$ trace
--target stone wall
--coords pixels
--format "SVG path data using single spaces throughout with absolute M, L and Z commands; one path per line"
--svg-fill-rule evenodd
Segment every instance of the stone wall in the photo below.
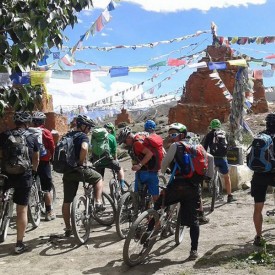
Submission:
M 185 94 L 175 107 L 173 107 L 169 110 L 168 123 L 179 122 L 185 124 L 189 130 L 200 134 L 204 134 L 208 131 L 208 127 L 212 119 L 217 118 L 223 123 L 228 121 L 230 112 L 230 103 L 223 94 L 223 90 L 217 86 L 217 80 L 209 78 L 209 74 L 213 72 L 207 68 L 201 68 L 192 73 L 186 82 Z M 255 102 L 253 106 L 255 112 L 267 112 L 268 110 L 267 102 L 265 98 L 263 83 L 256 80 L 254 86 L 254 94 L 253 94 Z M 231 49 L 223 46 L 219 47 L 212 46 L 208 46 L 207 51 L 210 56 L 212 61 L 215 62 L 237 59 L 233 57 Z M 235 77 L 238 67 L 227 65 L 226 70 L 219 70 L 219 75 L 229 92 L 233 93 L 235 82 Z M 203 57 L 201 61 L 209 62 L 211 60 L 207 57 Z
M 133 122 L 133 121 L 130 114 L 129 114 L 127 110 L 123 108 L 121 111 L 121 113 L 117 115 L 117 119 L 115 120 L 115 124 L 116 126 L 123 122 L 125 122 L 129 124 Z

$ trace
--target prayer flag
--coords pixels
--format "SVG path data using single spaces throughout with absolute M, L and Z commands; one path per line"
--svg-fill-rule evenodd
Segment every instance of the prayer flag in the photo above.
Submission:
M 175 59 L 169 58 L 167 63 L 169 67 L 170 66 L 178 66 L 185 65 L 186 63 L 186 61 L 184 60 Z
M 30 84 L 30 73 L 28 72 L 22 72 L 18 73 L 12 73 L 12 76 L 11 74 L 10 78 L 13 84 L 22 84 L 20 85 L 26 84 Z
M 49 72 L 47 71 L 31 71 L 30 74 L 31 84 L 32 86 L 39 85 L 43 84 L 44 83 L 49 81 Z
M 209 62 L 208 65 L 209 70 L 213 70 L 218 69 L 223 70 L 221 69 L 226 69 L 226 63 L 224 62 Z
M 81 69 L 79 70 L 74 70 L 72 71 L 73 81 L 74 85 L 76 83 L 80 83 L 89 81 L 91 80 L 90 75 L 90 70 L 86 69 L 86 70 Z
M 112 67 L 109 72 L 110 72 L 110 76 L 113 77 L 125 76 L 128 75 L 129 70 L 128 67 Z

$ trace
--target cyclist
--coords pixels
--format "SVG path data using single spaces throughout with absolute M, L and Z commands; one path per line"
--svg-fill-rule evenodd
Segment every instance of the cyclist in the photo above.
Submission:
M 149 148 L 145 147 L 141 139 L 135 139 L 135 135 L 129 127 L 124 127 L 119 134 L 118 139 L 119 144 L 125 143 L 129 149 L 129 153 L 132 159 L 132 170 L 136 172 L 135 175 L 135 192 L 138 192 L 139 188 L 139 184 L 147 184 L 148 188 L 149 194 L 152 195 L 154 201 L 158 199 L 159 193 L 159 188 L 158 186 L 159 182 L 158 175 L 158 171 L 153 171 L 149 170 L 148 165 L 149 161 L 153 158 L 153 153 Z
M 120 165 L 117 159 L 117 144 L 115 134 L 115 129 L 114 125 L 110 122 L 104 125 L 104 128 L 108 131 L 108 135 L 109 147 L 110 155 L 105 159 L 103 159 L 97 167 L 96 169 L 104 178 L 104 172 L 105 168 L 108 168 L 112 170 L 116 171 L 122 190 L 124 190 L 125 186 L 124 171 L 122 167 Z M 93 160 L 97 161 L 97 157 L 96 159 L 93 155 Z
M 3 157 L 2 161 L 5 161 L 4 151 L 8 143 L 8 139 L 12 132 L 14 136 L 16 132 L 26 137 L 26 145 L 28 149 L 28 153 L 27 157 L 29 162 L 33 165 L 29 165 L 22 174 L 11 174 L 4 171 L 2 172 L 8 176 L 7 184 L 7 188 L 14 187 L 13 201 L 17 204 L 16 209 L 16 214 L 17 240 L 15 248 L 15 254 L 21 254 L 29 248 L 23 242 L 24 237 L 28 222 L 28 216 L 27 216 L 29 197 L 31 188 L 33 180 L 32 174 L 36 174 L 37 169 L 39 161 L 39 146 L 37 138 L 33 134 L 28 132 L 27 130 L 32 120 L 32 116 L 27 112 L 16 112 L 13 118 L 15 125 L 15 129 L 1 133 L 0 138 L 0 146 Z
M 231 182 L 229 174 L 229 170 L 227 158 L 226 153 L 222 155 L 218 155 L 214 152 L 213 152 L 211 148 L 212 148 L 215 131 L 222 129 L 221 128 L 221 124 L 220 120 L 216 119 L 213 119 L 210 123 L 210 127 L 211 131 L 205 136 L 203 145 L 206 151 L 207 150 L 209 146 L 210 150 L 210 154 L 214 156 L 214 162 L 215 166 L 219 168 L 219 172 L 223 175 L 227 194 L 227 203 L 230 203 L 237 200 L 233 197 L 233 196 L 231 192 Z
M 201 183 L 204 177 L 195 173 L 189 178 L 185 178 L 177 168 L 174 177 L 167 187 L 163 194 L 160 195 L 153 208 L 158 211 L 161 207 L 164 199 L 164 206 L 168 206 L 180 202 L 181 204 L 181 225 L 190 227 L 191 249 L 188 260 L 194 260 L 198 257 L 197 248 L 198 250 L 199 230 L 199 224 L 197 212 L 200 206 L 201 190 Z M 165 173 L 168 167 L 173 171 L 177 156 L 178 146 L 183 146 L 178 143 L 186 138 L 187 130 L 186 126 L 180 123 L 174 123 L 169 126 L 168 134 L 170 140 L 173 142 L 170 146 L 161 164 L 161 172 Z M 154 221 L 152 220 L 148 227 L 148 232 L 154 228 Z
M 262 236 L 262 229 L 263 219 L 262 212 L 266 198 L 266 194 L 268 186 L 272 186 L 275 187 L 275 172 L 266 172 L 264 173 L 254 172 L 251 182 L 251 195 L 254 199 L 254 207 L 253 220 L 256 232 L 256 235 L 254 241 L 254 246 L 262 246 L 264 242 L 264 238 Z M 266 118 L 266 129 L 261 133 L 264 133 L 271 136 L 275 143 L 275 113 L 269 113 Z
M 65 236 L 69 237 L 72 233 L 70 221 L 70 207 L 73 200 L 76 195 L 78 189 L 79 181 L 84 177 L 86 182 L 90 184 L 94 185 L 95 191 L 95 207 L 96 211 L 103 211 L 104 209 L 102 202 L 103 181 L 100 174 L 94 170 L 86 166 L 87 162 L 88 153 L 89 141 L 87 134 L 90 132 L 91 128 L 95 126 L 95 122 L 91 119 L 85 115 L 78 115 L 76 122 L 76 130 L 68 133 L 70 135 L 74 137 L 74 147 L 76 160 L 78 164 L 78 168 L 74 168 L 70 169 L 64 173 L 63 178 L 63 184 L 64 198 L 62 208 L 62 213 L 66 228 L 65 229 Z
M 54 220 L 56 217 L 52 207 L 52 198 L 50 193 L 52 186 L 52 181 L 51 166 L 50 161 L 54 153 L 55 146 L 52 134 L 49 130 L 45 128 L 46 115 L 42 112 L 35 112 L 32 117 L 33 126 L 42 130 L 42 140 L 45 151 L 42 155 L 41 150 L 40 151 L 40 159 L 38 167 L 37 174 L 39 176 L 41 184 L 41 188 L 45 193 L 45 203 L 46 211 L 45 220 L 48 221 Z

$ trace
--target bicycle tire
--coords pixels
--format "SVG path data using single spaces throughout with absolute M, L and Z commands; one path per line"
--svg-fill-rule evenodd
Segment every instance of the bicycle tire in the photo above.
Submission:
M 217 193 L 216 195 L 217 187 L 217 185 L 216 180 L 218 179 L 214 178 L 216 179 L 211 179 L 210 183 L 209 181 L 211 192 L 211 202 L 210 211 L 213 212 L 214 210 Z
M 39 195 L 39 197 L 41 205 L 41 212 L 44 216 L 46 214 L 46 210 L 44 196 Z M 50 190 L 52 201 L 52 207 L 55 203 L 56 199 L 56 190 L 54 185 L 52 182 L 51 188 L 51 192 Z M 42 191 L 41 184 L 39 176 L 37 176 L 36 181 L 37 186 L 39 194 L 41 194 Z
M 177 218 L 177 221 L 175 233 L 175 241 L 176 245 L 178 245 L 183 241 L 185 230 L 185 226 L 183 225 L 181 225 L 181 207 L 179 207 Z
M 156 224 L 159 220 L 159 215 L 157 211 L 153 209 L 148 209 L 142 213 L 135 221 L 131 227 L 129 232 L 126 238 L 123 248 L 123 259 L 126 264 L 131 267 L 136 265 L 140 263 L 147 257 L 156 241 L 156 234 L 151 238 L 144 240 L 142 238 L 146 232 L 148 227 L 148 221 L 153 218 Z M 142 250 L 140 252 L 134 251 L 139 248 Z M 137 253 L 131 253 L 133 249 L 133 252 Z M 132 246 L 133 244 L 133 248 L 132 250 Z M 158 232 L 153 232 L 156 233 Z
M 35 183 L 31 186 L 31 188 L 28 206 L 28 219 L 31 224 L 32 224 L 33 228 L 37 228 L 39 226 L 41 218 L 41 206 L 37 187 Z
M 114 178 L 113 178 L 109 181 L 110 195 L 113 200 L 115 204 L 115 206 L 118 206 L 119 201 L 122 195 L 127 191 L 123 191 L 120 186 L 120 183 L 118 183 L 116 179 Z M 127 186 L 127 190 L 128 190 L 129 186 L 128 182 L 124 181 L 125 185 Z M 119 184 L 119 190 L 114 186 L 118 185 Z
M 219 197 L 221 197 L 223 192 L 223 188 L 221 178 L 219 173 L 215 176 L 215 180 L 213 180 L 212 187 L 212 197 L 210 211 L 213 212 L 215 207 L 215 203 Z
M 83 244 L 86 243 L 89 238 L 90 234 L 91 223 L 90 222 L 90 214 L 87 215 L 87 211 L 89 211 L 89 209 L 87 209 L 87 205 L 89 207 L 87 203 L 87 197 L 82 195 L 83 196 L 75 197 L 72 204 L 71 215 L 72 230 L 75 238 L 79 244 Z
M 133 200 L 130 192 L 126 192 L 128 193 L 123 194 L 119 202 L 116 215 L 116 231 L 118 235 L 121 239 L 125 239 L 126 238 L 131 226 L 134 221 L 134 211 Z M 123 224 L 126 224 L 126 227 L 123 226 Z
M 113 224 L 115 220 L 116 210 L 115 204 L 110 196 L 104 192 L 102 192 L 102 199 L 103 205 L 105 208 L 105 210 L 104 211 L 96 212 L 97 211 L 93 210 L 93 217 L 99 224 L 109 226 Z
M 3 219 L 1 227 L 0 242 L 1 243 L 5 241 L 7 237 L 9 225 L 10 225 L 11 217 L 9 212 L 11 208 L 11 214 L 13 211 L 13 201 L 8 201 L 5 206 L 4 212 Z
M 175 204 L 171 205 L 170 205 L 168 209 L 173 213 L 169 214 L 171 215 L 168 222 L 168 232 L 172 235 L 174 235 L 176 231 L 178 215 L 179 210 L 178 210 L 180 207 L 180 203 Z

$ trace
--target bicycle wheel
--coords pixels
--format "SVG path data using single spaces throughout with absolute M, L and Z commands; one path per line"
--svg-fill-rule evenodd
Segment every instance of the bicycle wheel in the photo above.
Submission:
M 134 211 L 133 199 L 130 192 L 128 192 L 123 195 L 122 196 L 119 202 L 117 211 L 116 216 L 116 229 L 118 236 L 122 239 L 126 238 L 131 226 L 134 221 L 136 217 Z
M 110 194 L 111 198 L 112 198 L 116 206 L 118 206 L 118 203 L 121 197 L 126 191 L 124 191 L 121 187 L 120 183 L 114 178 L 112 178 L 109 182 Z M 125 190 L 128 190 L 129 186 L 129 185 L 125 180 L 124 182 L 126 186 Z
M 102 200 L 104 208 L 104 211 L 102 211 L 96 212 L 94 209 L 93 214 L 93 218 L 99 223 L 103 225 L 107 225 L 107 226 L 111 225 L 115 221 L 115 217 L 116 211 L 115 205 L 112 199 L 109 195 L 104 192 L 102 194 Z
M 178 245 L 183 241 L 185 230 L 185 226 L 183 225 L 181 225 L 181 208 L 179 204 L 178 208 L 179 206 L 179 211 L 178 211 L 176 227 L 175 234 L 175 239 L 176 245 Z
M 41 218 L 41 206 L 37 187 L 35 182 L 31 187 L 30 195 L 29 199 L 28 210 L 28 219 L 34 228 L 36 228 L 39 226 Z
M 14 201 L 10 200 L 5 204 L 5 209 L 3 209 L 4 213 L 1 227 L 0 242 L 1 243 L 5 241 L 7 237 L 8 231 L 9 226 L 11 218 L 11 215 L 13 211 L 13 202 Z
M 90 214 L 88 208 L 89 206 L 87 202 L 87 197 L 83 196 L 79 196 L 74 198 L 72 205 L 71 213 L 71 217 L 72 229 L 74 236 L 78 242 L 78 243 L 83 244 L 88 240 L 90 233 L 90 229 L 91 225 L 90 220 Z
M 211 192 L 212 197 L 210 210 L 211 212 L 214 211 L 215 203 L 217 200 L 217 199 L 221 197 L 223 192 L 223 188 L 221 178 L 219 172 L 214 178 L 213 182 L 212 183 L 212 179 L 210 183 L 212 190 L 212 194 Z
M 169 211 L 168 218 L 167 229 L 166 231 L 170 233 L 172 235 L 174 235 L 176 231 L 177 224 L 178 214 L 180 207 L 180 203 L 179 203 L 169 206 L 168 211 Z
M 156 225 L 159 220 L 159 215 L 157 211 L 153 209 L 148 209 L 141 214 L 136 220 L 131 227 L 129 232 L 126 238 L 123 249 L 123 259 L 125 263 L 129 266 L 134 266 L 140 263 L 144 260 L 151 250 L 156 240 L 157 235 L 157 231 L 153 231 L 147 236 L 148 232 L 147 230 L 149 221 L 154 219 Z

